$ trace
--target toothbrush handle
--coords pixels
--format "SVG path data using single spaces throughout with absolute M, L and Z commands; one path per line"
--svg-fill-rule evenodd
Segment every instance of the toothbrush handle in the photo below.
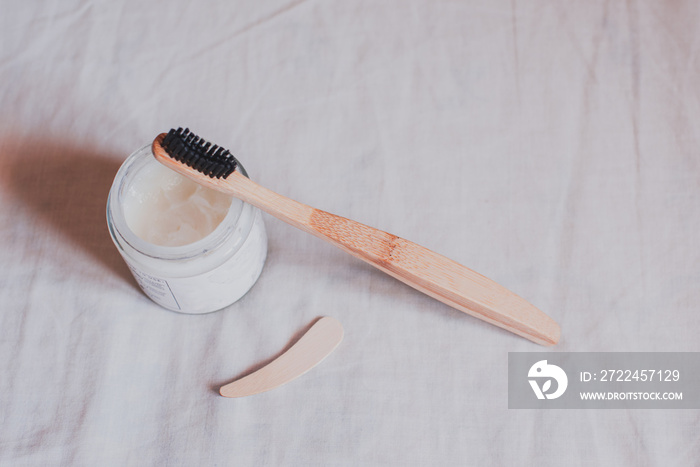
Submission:
M 410 241 L 348 219 L 315 209 L 310 220 L 311 231 L 356 257 L 361 259 L 410 286 L 454 308 L 519 335 L 539 344 L 546 345 L 556 344 L 560 336 L 559 326 L 549 317 L 531 304 L 492 280 L 458 263 Z
M 227 180 L 217 184 L 230 186 L 230 193 L 282 220 L 335 245 L 350 254 L 370 264 L 410 286 L 454 308 L 519 335 L 539 344 L 550 346 L 557 343 L 560 336 L 560 329 L 557 323 L 527 301 L 493 281 L 458 263 L 410 241 L 346 218 L 313 208 L 280 195 L 252 182 L 235 171 Z

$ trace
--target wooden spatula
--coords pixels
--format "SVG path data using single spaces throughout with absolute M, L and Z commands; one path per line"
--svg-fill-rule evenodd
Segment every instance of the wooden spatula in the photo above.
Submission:
M 323 317 L 316 322 L 293 346 L 280 356 L 262 368 L 248 375 L 221 387 L 220 394 L 225 397 L 235 398 L 247 396 L 268 391 L 289 382 L 305 373 L 322 361 L 339 345 L 343 337 L 343 328 L 338 321 L 330 317 Z

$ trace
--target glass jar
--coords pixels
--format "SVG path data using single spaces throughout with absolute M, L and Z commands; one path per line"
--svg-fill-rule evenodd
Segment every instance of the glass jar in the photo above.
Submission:
M 124 210 L 127 193 L 132 189 L 138 189 L 139 174 L 152 168 L 151 164 L 161 165 L 153 156 L 150 144 L 136 151 L 127 158 L 117 173 L 110 191 L 107 206 L 107 222 L 112 239 L 142 290 L 155 302 L 168 309 L 184 313 L 201 314 L 218 310 L 237 301 L 253 286 L 261 273 L 267 254 L 267 238 L 261 211 L 253 206 L 233 198 L 224 218 L 213 231 L 199 240 L 182 246 L 162 246 L 145 241 L 134 233 L 127 223 Z M 239 164 L 237 170 L 247 176 L 244 168 Z

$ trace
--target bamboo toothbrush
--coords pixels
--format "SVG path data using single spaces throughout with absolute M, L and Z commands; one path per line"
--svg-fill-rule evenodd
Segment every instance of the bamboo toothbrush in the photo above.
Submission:
M 402 238 L 342 217 L 310 207 L 275 193 L 255 183 L 236 170 L 237 160 L 225 149 L 207 142 L 186 129 L 180 128 L 157 136 L 152 145 L 153 154 L 161 163 L 200 184 L 231 195 L 257 207 L 297 228 L 321 238 L 414 288 L 454 308 L 543 345 L 555 345 L 560 338 L 560 328 L 556 322 L 525 300 L 493 281 L 447 258 Z

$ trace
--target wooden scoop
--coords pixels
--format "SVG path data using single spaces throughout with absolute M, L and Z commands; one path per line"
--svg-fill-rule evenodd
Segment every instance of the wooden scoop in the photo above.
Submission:
M 248 375 L 221 387 L 220 394 L 225 397 L 235 398 L 257 394 L 273 389 L 289 382 L 305 373 L 322 361 L 339 345 L 343 337 L 343 328 L 338 321 L 330 317 L 323 317 L 316 322 L 293 346 L 280 356 L 262 368 Z

